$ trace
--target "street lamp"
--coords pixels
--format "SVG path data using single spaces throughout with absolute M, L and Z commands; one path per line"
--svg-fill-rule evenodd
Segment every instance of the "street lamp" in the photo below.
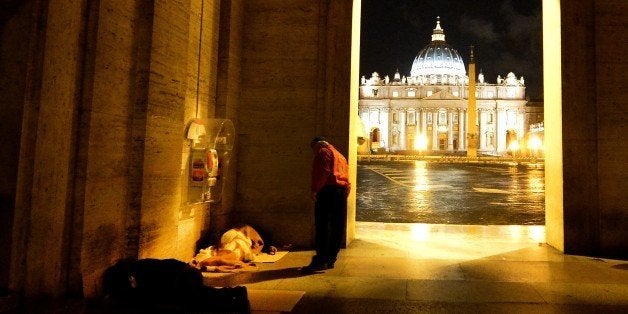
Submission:
M 535 159 L 537 156 L 537 150 L 539 150 L 540 149 L 542 145 L 542 141 L 536 136 L 531 136 L 528 142 L 528 147 L 533 153 Z
M 420 153 L 423 151 L 427 149 L 427 137 L 421 134 L 415 139 L 415 147 L 418 149 Z

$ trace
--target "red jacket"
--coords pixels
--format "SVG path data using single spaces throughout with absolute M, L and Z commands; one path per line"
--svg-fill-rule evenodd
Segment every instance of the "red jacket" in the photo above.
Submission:
M 348 196 L 351 186 L 349 181 L 348 166 L 347 162 L 344 156 L 334 148 L 330 143 L 325 146 L 321 146 L 315 154 L 312 166 L 312 180 L 311 191 L 318 193 L 324 186 L 329 185 L 344 187 L 346 187 Z

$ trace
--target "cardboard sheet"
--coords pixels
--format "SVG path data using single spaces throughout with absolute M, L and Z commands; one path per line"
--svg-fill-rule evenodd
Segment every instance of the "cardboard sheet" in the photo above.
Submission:
M 286 255 L 289 251 L 279 251 L 272 255 L 266 253 L 262 253 L 256 256 L 255 257 L 254 262 L 263 263 L 272 263 L 276 262 Z

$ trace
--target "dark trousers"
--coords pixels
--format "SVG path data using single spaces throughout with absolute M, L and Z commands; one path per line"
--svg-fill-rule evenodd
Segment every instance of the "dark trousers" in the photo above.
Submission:
M 313 263 L 326 263 L 332 266 L 335 262 L 342 243 L 345 236 L 345 224 L 347 209 L 347 203 L 346 190 L 344 187 L 330 186 L 325 186 L 322 190 L 318 192 L 315 207 L 315 229 L 316 233 L 315 237 L 316 255 L 313 260 Z

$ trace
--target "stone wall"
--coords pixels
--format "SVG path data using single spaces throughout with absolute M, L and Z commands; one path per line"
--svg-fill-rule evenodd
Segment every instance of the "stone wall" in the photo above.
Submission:
M 349 122 L 349 97 L 351 37 L 350 33 L 352 1 L 276 1 L 255 0 L 244 2 L 244 11 L 241 100 L 238 110 L 238 161 L 236 209 L 240 220 L 259 226 L 271 232 L 278 243 L 289 243 L 301 246 L 311 246 L 313 239 L 313 205 L 309 197 L 309 190 L 312 154 L 309 144 L 312 137 L 319 134 L 326 136 L 343 152 L 347 153 Z
M 601 216 L 600 251 L 608 255 L 628 257 L 628 205 L 628 193 L 625 192 L 628 181 L 628 147 L 626 134 L 628 134 L 628 99 L 623 92 L 628 78 L 628 61 L 625 56 L 628 45 L 627 19 L 628 5 L 627 1 L 616 0 L 612 1 L 595 1 L 595 55 L 597 60 L 596 73 L 597 114 L 598 118 L 597 124 L 598 152 L 598 164 Z
M 596 17 L 594 26 L 596 68 L 595 77 L 598 129 L 596 133 L 598 142 L 597 148 L 599 185 L 600 231 L 600 242 L 598 252 L 604 255 L 617 256 L 628 259 L 628 207 L 628 195 L 625 187 L 628 182 L 628 146 L 627 136 L 628 132 L 628 99 L 623 92 L 628 81 L 628 61 L 625 56 L 628 45 L 628 20 L 626 16 L 628 9 L 628 2 L 619 0 L 595 2 L 594 10 Z
M 0 96 L 0 166 L 0 256 L 4 257 L 0 259 L 0 287 L 8 287 L 10 263 L 12 234 L 20 150 L 20 134 L 24 112 L 25 87 L 27 83 L 27 63 L 29 47 L 29 41 L 25 40 L 34 29 L 31 17 L 32 2 L 22 4 L 5 4 L 0 11 L 0 78 Z
M 22 139 L 13 139 L 21 148 L 15 191 L 15 215 L 13 231 L 10 287 L 27 295 L 81 293 L 89 296 L 99 293 L 101 272 L 120 258 L 129 257 L 175 258 L 188 261 L 194 254 L 202 229 L 208 225 L 208 204 L 188 205 L 183 192 L 187 187 L 189 141 L 184 137 L 188 121 L 196 117 L 213 117 L 216 97 L 216 77 L 219 4 L 211 1 L 78 1 L 33 1 L 33 7 L 24 7 L 28 14 L 32 12 L 40 25 L 31 37 L 30 54 L 22 61 L 41 82 L 27 85 L 26 95 L 17 95 L 13 99 L 26 98 L 22 106 L 3 106 L 23 109 Z M 15 75 L 14 84 L 25 84 Z M 21 61 L 15 55 L 10 61 Z
M 626 147 L 626 98 L 621 95 L 627 76 L 627 62 L 624 57 L 627 38 L 625 13 L 628 5 L 625 1 L 581 1 L 561 3 L 563 96 L 562 100 L 563 172 L 565 252 L 575 254 L 625 257 L 628 250 L 628 231 L 625 227 L 628 222 L 627 194 L 623 192 L 628 173 L 624 165 L 628 163 L 628 151 Z
M 215 118 L 230 119 L 235 125 L 235 129 L 239 130 L 238 119 L 238 106 L 240 98 L 240 88 L 242 53 L 243 1 L 239 0 L 221 1 L 220 14 L 220 24 L 218 46 L 218 56 Z M 202 246 L 206 246 L 210 243 L 216 243 L 224 231 L 231 227 L 235 209 L 238 160 L 238 143 L 237 137 L 226 172 L 223 177 L 225 181 L 225 187 L 222 192 L 221 201 L 212 205 L 210 213 L 210 225 L 204 233 L 204 237 L 201 241 Z

